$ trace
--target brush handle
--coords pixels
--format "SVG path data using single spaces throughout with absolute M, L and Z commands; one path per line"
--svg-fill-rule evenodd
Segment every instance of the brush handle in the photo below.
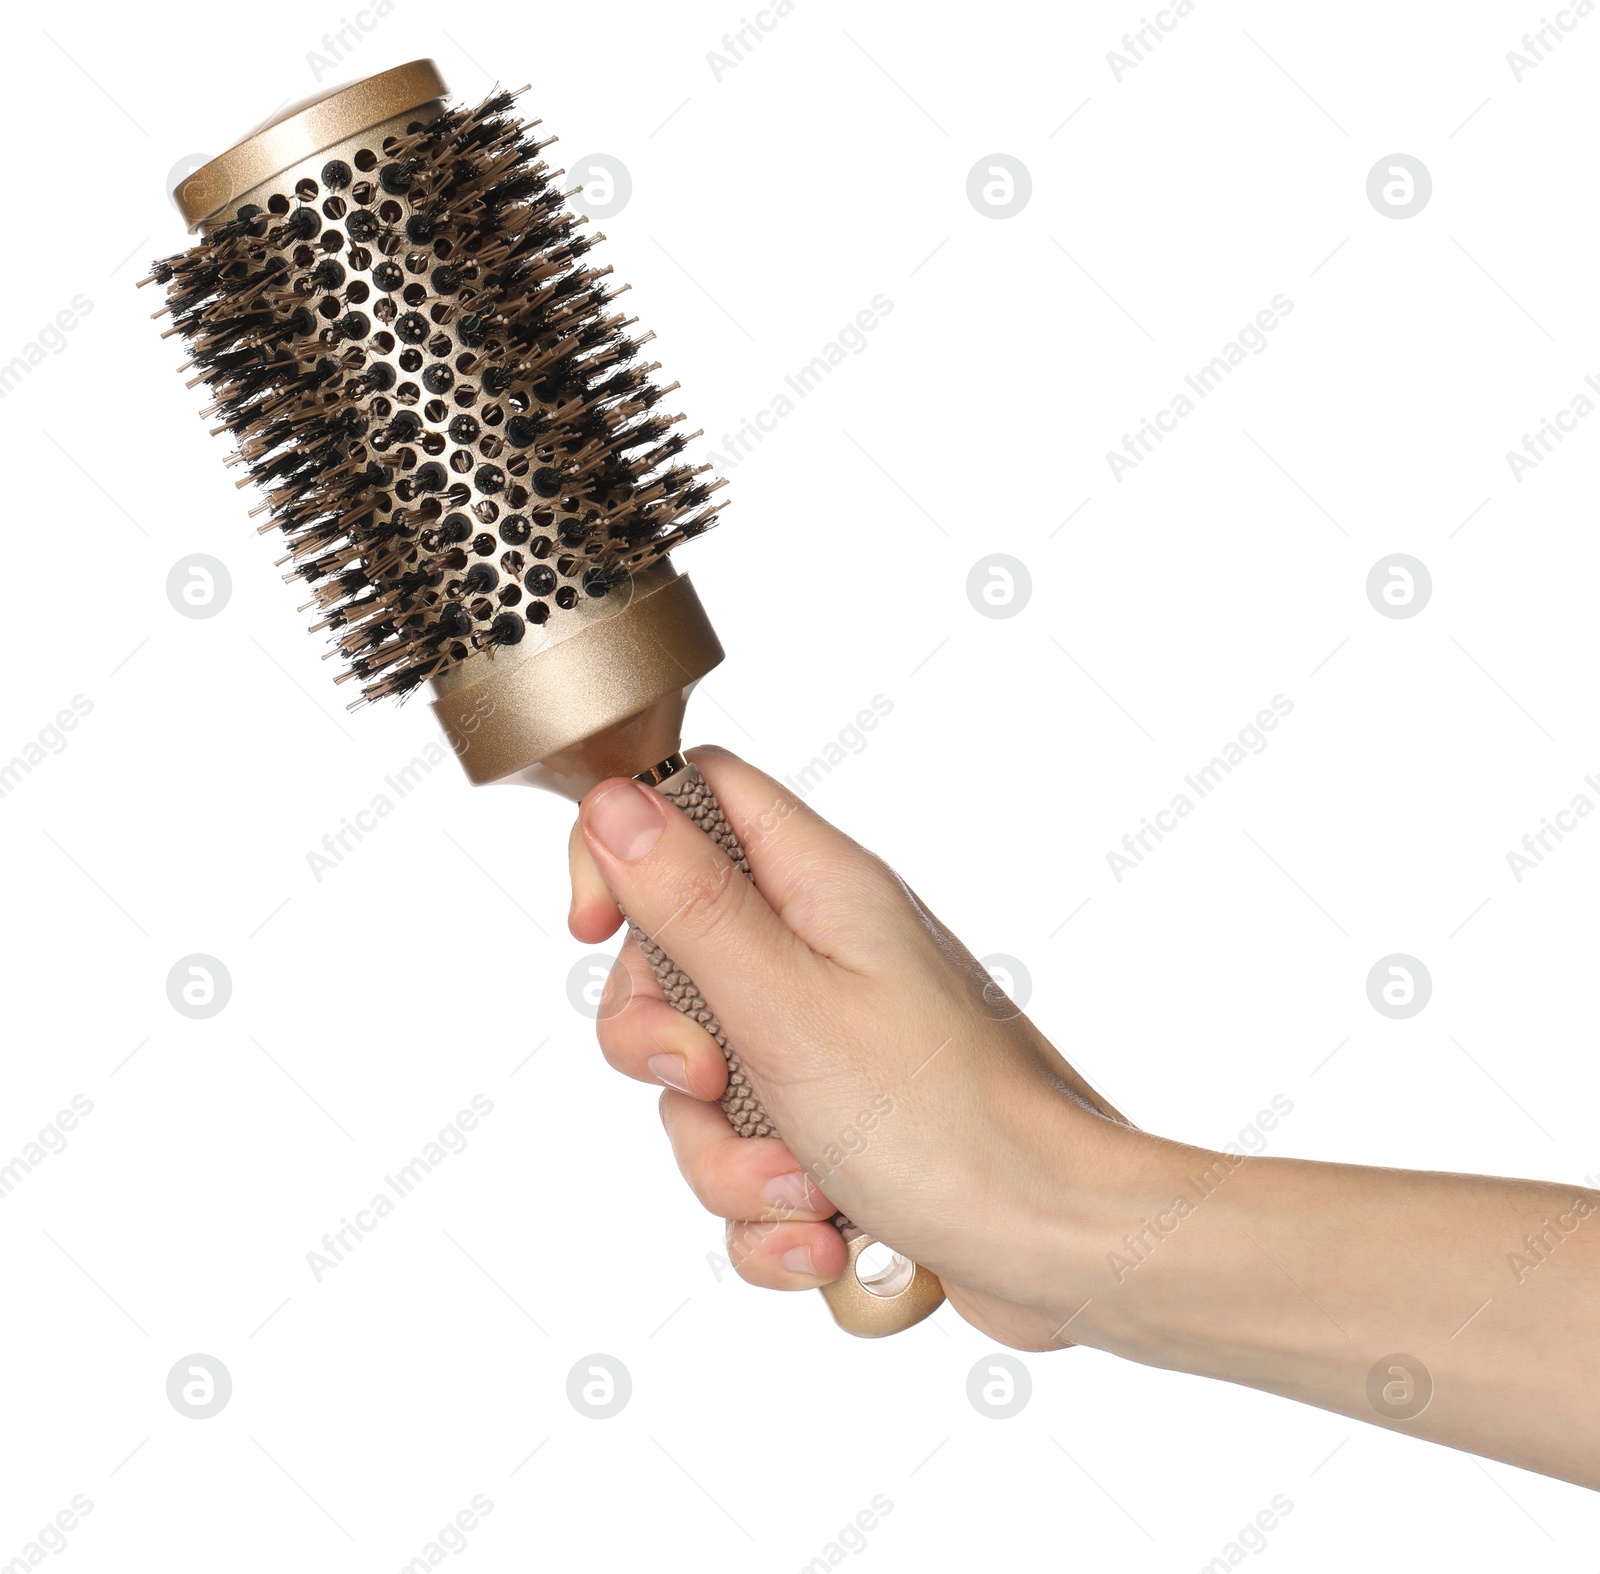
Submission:
M 831 1220 L 842 1232 L 849 1247 L 849 1260 L 842 1276 L 821 1291 L 839 1325 L 860 1337 L 879 1337 L 907 1329 L 929 1315 L 945 1298 L 936 1275 L 908 1263 L 873 1289 L 857 1275 L 857 1259 L 874 1240 L 840 1213 Z M 629 932 L 653 970 L 668 1002 L 711 1034 L 727 1060 L 729 1079 L 720 1105 L 737 1134 L 746 1138 L 778 1135 L 717 1018 L 693 982 L 654 939 L 630 921 Z M 748 861 L 721 807 L 696 766 L 684 762 L 681 769 L 661 779 L 662 766 L 642 774 L 714 841 L 746 878 L 752 877 Z M 676 756 L 666 765 L 677 765 L 682 757 Z

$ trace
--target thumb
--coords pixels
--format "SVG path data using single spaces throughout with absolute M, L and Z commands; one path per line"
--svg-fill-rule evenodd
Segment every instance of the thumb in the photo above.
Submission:
M 580 826 L 585 845 L 623 911 L 692 978 L 729 1033 L 741 1041 L 781 1023 L 784 1013 L 814 987 L 823 962 L 783 921 L 723 850 L 670 801 L 634 780 L 612 778 L 592 789 L 580 806 Z

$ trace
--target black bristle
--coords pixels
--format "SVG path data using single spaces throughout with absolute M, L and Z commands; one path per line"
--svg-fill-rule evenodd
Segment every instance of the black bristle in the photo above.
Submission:
M 527 626 L 522 616 L 512 612 L 503 612 L 494 618 L 489 635 L 490 642 L 499 645 L 510 645 L 519 642 L 525 635 Z

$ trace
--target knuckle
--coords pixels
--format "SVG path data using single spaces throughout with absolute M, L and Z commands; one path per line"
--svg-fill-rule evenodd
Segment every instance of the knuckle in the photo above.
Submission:
M 915 904 L 916 899 L 903 879 L 891 865 L 876 853 L 868 852 L 857 863 L 853 872 L 860 894 L 882 910 L 903 910 Z
M 640 1044 L 639 1003 L 634 993 L 632 976 L 623 959 L 619 958 L 607 979 L 595 1020 L 596 1037 L 605 1060 L 616 1069 L 625 1069 L 625 1063 L 636 1056 Z
M 729 1260 L 740 1277 L 753 1284 L 762 1283 L 764 1261 L 762 1249 L 779 1225 L 775 1222 L 754 1220 L 729 1220 L 727 1224 L 727 1248 Z
M 692 1158 L 685 1171 L 685 1177 L 695 1197 L 707 1211 L 720 1216 L 727 1214 L 730 1203 L 738 1194 L 738 1172 L 735 1153 L 719 1143 L 703 1149 Z
M 723 859 L 709 860 L 686 878 L 679 892 L 675 923 L 700 939 L 714 938 L 725 934 L 736 925 L 744 897 L 743 884 L 732 865 Z

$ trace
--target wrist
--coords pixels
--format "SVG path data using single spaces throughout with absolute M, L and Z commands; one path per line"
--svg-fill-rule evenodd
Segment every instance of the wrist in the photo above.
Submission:
M 1105 1142 L 1106 1166 L 1096 1188 L 1070 1196 L 1072 1218 L 1058 1235 L 1065 1263 L 1060 1282 L 1066 1339 L 1149 1365 L 1272 1388 L 1272 1374 L 1288 1368 L 1335 1363 L 1348 1357 L 1349 1335 L 1326 1307 L 1338 1301 L 1336 1284 L 1307 1286 L 1308 1265 L 1292 1249 L 1293 1271 L 1283 1263 L 1284 1253 L 1320 1219 L 1322 1228 L 1337 1228 L 1327 1208 L 1303 1193 L 1316 1188 L 1316 1177 L 1294 1161 L 1203 1149 L 1128 1129 Z
M 1067 1111 L 1034 1237 L 1032 1274 L 1044 1298 L 1036 1303 L 1058 1321 L 1061 1343 L 1082 1344 L 1146 1364 L 1201 1370 L 1207 1363 L 1194 1348 L 1207 1331 L 1194 1320 L 1195 1305 L 1210 1292 L 1198 1282 L 1232 1250 L 1217 1254 L 1219 1231 L 1235 1237 L 1249 1221 L 1239 1216 L 1243 1188 L 1226 1186 L 1248 1160 L 1162 1138 L 1078 1107 Z
M 1049 1317 L 1058 1345 L 1083 1344 L 1141 1360 L 1140 1350 L 1157 1339 L 1157 1329 L 1144 1327 L 1148 1309 L 1128 1302 L 1118 1281 L 1115 1255 L 1127 1249 L 1126 1239 L 1171 1200 L 1159 1172 L 1170 1164 L 1172 1145 L 1086 1104 L 1073 1094 L 1055 1089 L 1049 1097 L 1026 1102 L 1013 1146 L 1015 1189 L 1020 1204 L 1003 1235 L 1009 1246 L 1010 1282 L 1000 1293 Z

